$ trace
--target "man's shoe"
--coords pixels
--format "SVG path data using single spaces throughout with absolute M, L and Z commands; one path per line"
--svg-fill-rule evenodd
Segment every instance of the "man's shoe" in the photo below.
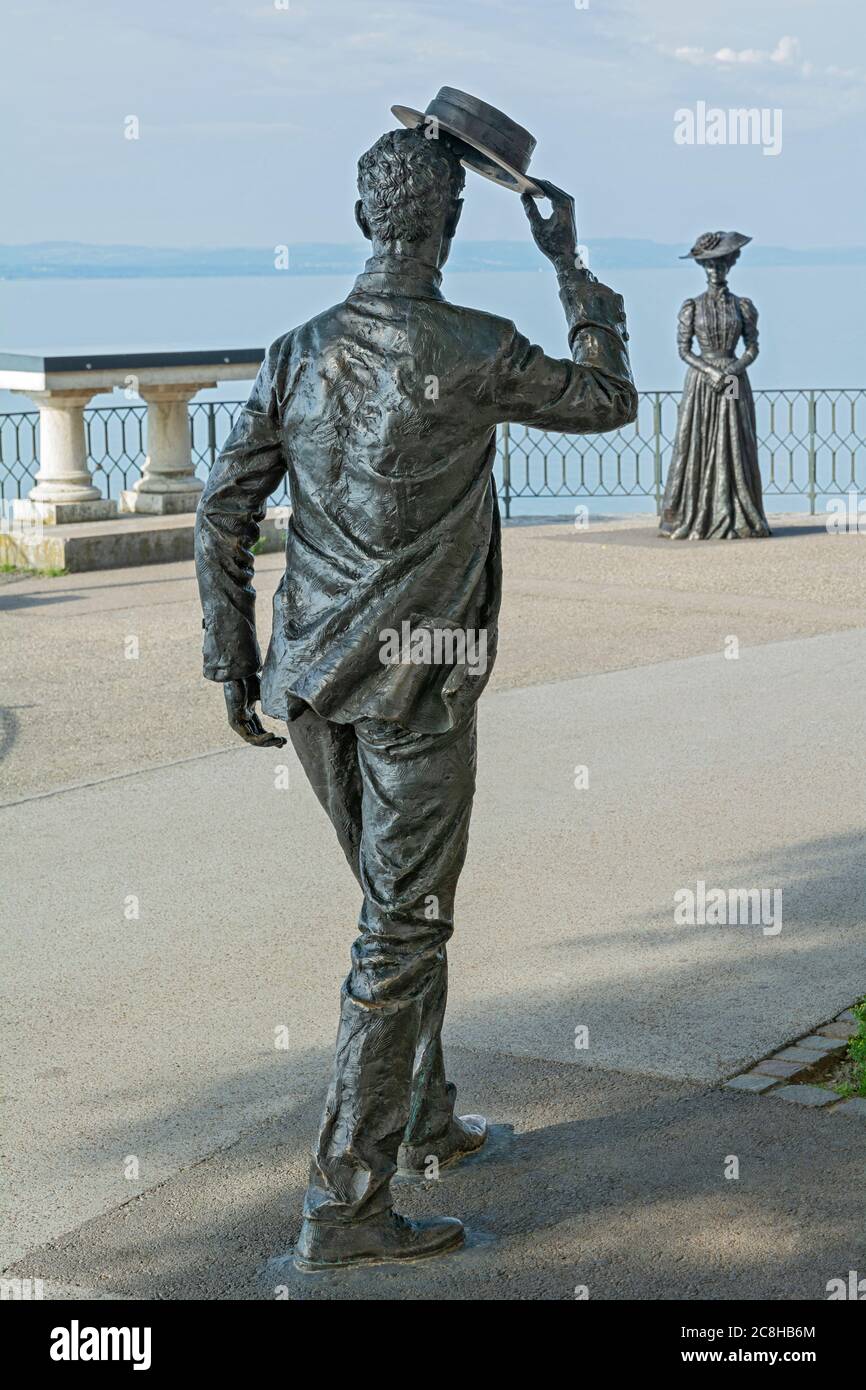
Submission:
M 465 1229 L 459 1219 L 447 1217 L 411 1220 L 391 1210 L 361 1221 L 343 1225 L 304 1219 L 294 1253 L 294 1264 L 300 1270 L 308 1272 L 397 1261 L 413 1261 L 427 1258 L 451 1251 L 463 1243 Z
M 401 1144 L 398 1153 L 398 1173 L 405 1176 L 428 1176 L 427 1170 L 431 1158 L 436 1159 L 439 1170 L 478 1150 L 485 1142 L 488 1130 L 487 1121 L 483 1116 L 471 1114 L 460 1117 L 454 1116 L 447 1132 L 439 1139 L 415 1145 Z

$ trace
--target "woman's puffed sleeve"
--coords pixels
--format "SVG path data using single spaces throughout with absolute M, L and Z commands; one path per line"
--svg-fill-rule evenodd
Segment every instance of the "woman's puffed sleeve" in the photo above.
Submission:
M 682 305 L 678 315 L 677 334 L 677 345 L 680 356 L 687 361 L 687 354 L 691 354 L 691 348 L 694 336 L 695 304 L 694 299 L 687 299 Z
M 742 322 L 742 334 L 745 350 L 737 364 L 744 368 L 754 361 L 759 352 L 758 341 L 758 312 L 753 302 L 746 298 L 739 298 L 739 304 Z

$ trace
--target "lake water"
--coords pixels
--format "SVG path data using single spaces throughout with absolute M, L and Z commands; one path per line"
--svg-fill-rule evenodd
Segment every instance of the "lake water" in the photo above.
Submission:
M 0 281 L 0 352 L 116 352 L 262 347 L 292 327 L 346 296 L 352 276 L 292 276 L 275 272 L 266 278 Z M 754 388 L 864 387 L 866 379 L 861 341 L 866 308 L 866 277 L 857 267 L 750 268 L 745 258 L 732 274 L 732 289 L 753 299 L 758 308 L 761 353 L 749 376 Z M 664 270 L 610 270 L 604 278 L 625 297 L 635 380 L 640 390 L 680 389 L 684 372 L 675 346 L 676 316 L 683 298 L 703 291 L 705 279 L 691 264 Z M 566 355 L 566 328 L 553 271 L 449 273 L 446 267 L 443 289 L 450 300 L 514 319 L 522 332 L 556 356 Z M 0 411 L 27 409 L 26 398 L 0 392 Z M 212 394 L 225 400 L 244 395 L 243 383 L 227 383 Z M 110 404 L 111 396 L 94 399 L 94 404 Z M 547 501 L 543 511 L 563 510 Z

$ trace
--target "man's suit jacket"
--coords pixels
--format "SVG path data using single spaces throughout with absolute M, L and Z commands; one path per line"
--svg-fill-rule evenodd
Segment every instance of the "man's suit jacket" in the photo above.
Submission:
M 494 656 L 501 583 L 498 509 L 492 475 L 497 424 L 511 420 L 544 430 L 577 433 L 613 430 L 635 419 L 637 398 L 630 371 L 622 299 L 582 271 L 567 268 L 560 273 L 561 297 L 569 323 L 570 360 L 548 357 L 505 319 L 445 302 L 435 268 L 406 259 L 372 259 L 347 299 L 272 344 L 248 401 L 210 474 L 196 516 L 196 560 L 203 611 L 205 676 L 218 681 L 246 677 L 262 666 L 255 630 L 252 547 L 269 497 L 287 473 L 291 502 L 285 572 L 274 599 L 273 633 L 262 674 L 262 709 L 271 716 L 289 718 L 301 700 L 337 723 L 372 717 L 424 732 L 449 729 L 486 684 Z M 464 666 L 385 665 L 381 660 L 382 634 L 408 621 L 412 626 L 486 630 L 488 659 L 485 674 L 471 675 Z

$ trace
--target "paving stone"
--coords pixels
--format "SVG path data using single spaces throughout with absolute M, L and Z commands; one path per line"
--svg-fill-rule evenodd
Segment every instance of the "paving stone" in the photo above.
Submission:
M 853 1097 L 845 1100 L 839 1105 L 834 1108 L 834 1114 L 841 1113 L 860 1118 L 866 1121 L 866 1098 L 860 1097 Z
M 798 1046 L 790 1046 L 773 1055 L 774 1060 L 794 1061 L 814 1066 L 821 1060 L 821 1053 L 815 1049 L 802 1048 Z
M 828 1038 L 843 1039 L 847 1039 L 854 1035 L 859 1029 L 859 1025 L 855 1022 L 845 1021 L 837 1021 L 824 1026 L 818 1030 L 819 1034 Z
M 791 1078 L 806 1071 L 809 1067 L 815 1065 L 814 1061 L 803 1064 L 803 1062 L 778 1060 L 774 1057 L 760 1062 L 754 1070 L 759 1073 L 780 1078 Z
M 780 1098 L 790 1102 L 812 1108 L 818 1108 L 830 1104 L 834 1098 L 834 1093 L 819 1087 L 808 1085 L 790 1085 L 778 1089 L 774 1094 Z
M 836 1022 L 847 1021 L 857 1022 L 856 1017 L 852 1009 L 847 1009 L 837 1016 Z
M 803 1048 L 808 1048 L 820 1051 L 829 1052 L 837 1050 L 842 1050 L 844 1046 L 844 1042 L 824 1036 L 813 1034 L 798 1040 L 796 1046 Z
M 763 1092 L 778 1084 L 778 1078 L 768 1075 L 753 1072 L 741 1074 L 732 1078 L 724 1083 L 725 1088 L 757 1092 Z

